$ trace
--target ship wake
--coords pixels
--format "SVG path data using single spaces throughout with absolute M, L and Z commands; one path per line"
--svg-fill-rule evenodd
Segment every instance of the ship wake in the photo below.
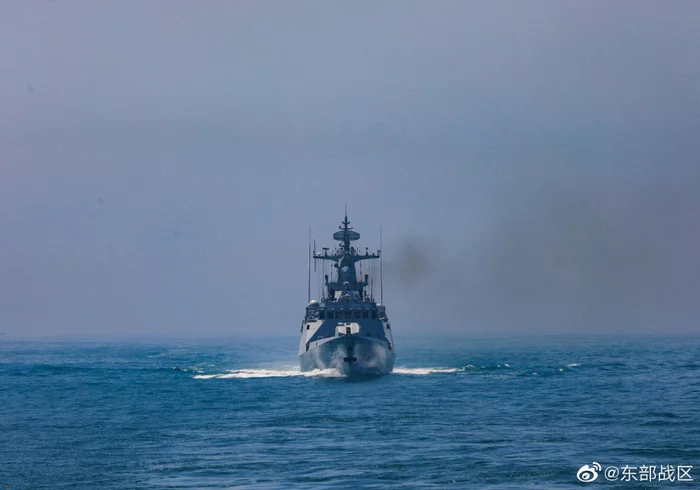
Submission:
M 267 369 L 263 368 L 230 370 L 222 373 L 208 374 L 198 374 L 193 376 L 193 379 L 205 380 L 214 379 L 238 379 L 261 378 L 311 377 L 336 378 L 349 376 L 342 361 L 337 363 L 337 367 L 325 369 L 319 369 L 303 372 L 296 368 Z M 393 374 L 406 375 L 425 375 L 454 373 L 465 370 L 456 368 L 416 367 L 411 368 L 403 367 L 397 367 L 393 369 Z
M 249 369 L 229 370 L 224 373 L 210 374 L 199 374 L 192 377 L 195 379 L 200 379 L 204 380 L 211 379 L 237 379 L 260 378 L 272 378 L 295 377 L 303 376 L 306 377 L 343 377 L 342 373 L 335 369 L 320 369 L 306 372 L 302 372 L 298 369 L 290 368 L 285 369 Z
M 411 368 L 399 367 L 395 367 L 392 372 L 396 374 L 409 375 L 429 375 L 433 374 L 454 373 L 465 370 L 464 369 L 452 368 L 439 368 L 429 367 L 431 368 L 423 367 Z

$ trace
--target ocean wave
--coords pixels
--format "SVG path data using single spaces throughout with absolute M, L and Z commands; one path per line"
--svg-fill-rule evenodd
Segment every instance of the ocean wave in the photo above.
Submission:
M 235 379 L 289 377 L 345 377 L 345 374 L 335 369 L 315 370 L 307 372 L 301 372 L 298 368 L 290 367 L 276 369 L 267 369 L 263 368 L 230 370 L 223 373 L 205 374 L 200 371 L 192 378 L 197 379 Z M 395 367 L 391 373 L 401 375 L 421 376 L 439 374 L 466 373 L 470 372 L 487 374 L 494 371 L 512 371 L 511 365 L 505 363 L 483 366 L 476 366 L 469 364 L 459 368 L 441 367 Z M 565 367 L 571 368 L 579 366 L 579 364 L 570 364 Z M 537 375 L 537 372 L 526 371 L 528 375 Z M 562 372 L 563 368 L 552 368 Z
M 414 375 L 425 375 L 443 373 L 454 373 L 459 371 L 463 371 L 463 369 L 453 368 L 412 368 L 398 367 L 393 369 L 393 373 L 399 374 Z
M 237 379 L 260 378 L 291 377 L 344 377 L 344 374 L 335 369 L 316 370 L 305 372 L 301 372 L 298 368 L 274 369 L 260 369 L 249 369 L 229 370 L 224 373 L 208 374 L 198 374 L 192 377 L 199 380 L 215 379 Z M 393 370 L 394 374 L 411 375 L 423 375 L 462 372 L 464 368 L 438 368 L 434 367 L 426 368 L 416 368 L 398 367 Z
M 194 379 L 237 379 L 260 378 L 289 377 L 303 376 L 306 377 L 342 377 L 343 374 L 334 369 L 316 370 L 306 372 L 302 372 L 298 369 L 250 369 L 230 370 L 224 373 L 212 374 L 201 374 L 193 376 Z

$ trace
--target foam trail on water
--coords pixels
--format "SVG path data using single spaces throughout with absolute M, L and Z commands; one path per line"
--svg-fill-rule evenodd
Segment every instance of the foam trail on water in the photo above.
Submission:
M 304 376 L 307 377 L 342 377 L 343 374 L 334 369 L 316 370 L 306 372 L 302 372 L 298 369 L 250 369 L 230 370 L 225 373 L 211 374 L 202 374 L 193 376 L 194 379 L 236 379 L 259 378 L 288 377 Z
M 345 377 L 344 373 L 334 368 L 321 370 L 316 370 L 305 372 L 301 372 L 298 368 L 276 369 L 248 369 L 230 370 L 224 373 L 210 374 L 197 374 L 192 378 L 205 380 L 210 379 L 237 379 L 260 378 L 289 377 Z M 463 371 L 463 368 L 416 368 L 398 367 L 393 370 L 394 374 L 409 375 L 425 375 L 445 373 L 453 373 Z
M 412 368 L 398 367 L 393 369 L 393 373 L 399 374 L 414 375 L 425 375 L 441 373 L 452 373 L 460 371 L 463 371 L 463 369 L 453 368 Z

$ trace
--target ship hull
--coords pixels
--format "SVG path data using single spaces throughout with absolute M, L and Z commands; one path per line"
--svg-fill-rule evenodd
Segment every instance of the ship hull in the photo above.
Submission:
M 311 342 L 308 351 L 301 353 L 299 357 L 301 371 L 306 371 L 333 369 L 345 375 L 380 375 L 390 373 L 393 369 L 396 354 L 389 348 L 387 343 L 377 339 L 355 335 L 324 339 L 318 342 Z

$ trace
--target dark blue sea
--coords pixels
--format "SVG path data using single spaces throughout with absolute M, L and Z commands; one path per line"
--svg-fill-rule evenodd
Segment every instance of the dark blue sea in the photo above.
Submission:
M 432 339 L 396 335 L 397 369 L 385 377 L 344 378 L 331 371 L 302 375 L 296 367 L 297 338 L 106 342 L 0 341 L 0 484 L 12 489 L 201 489 L 236 488 L 267 489 L 326 488 L 695 488 L 700 477 L 700 338 L 581 338 L 487 339 L 443 337 Z M 581 466 L 600 463 L 597 481 L 581 484 L 576 476 Z M 637 480 L 606 479 L 604 472 L 609 467 L 628 467 Z M 691 468 L 692 483 L 663 479 L 682 466 Z M 655 468 L 654 479 L 643 480 L 642 466 Z

